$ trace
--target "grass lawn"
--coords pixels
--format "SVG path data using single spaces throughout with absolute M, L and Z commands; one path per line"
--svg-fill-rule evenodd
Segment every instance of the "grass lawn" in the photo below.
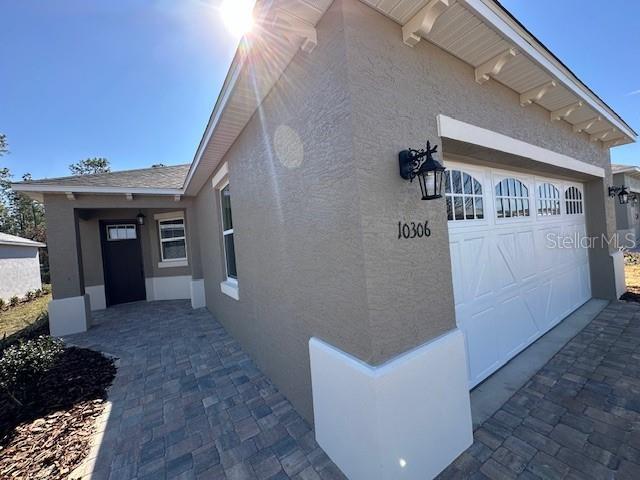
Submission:
M 4 310 L 0 310 L 0 339 L 7 337 L 25 328 L 30 326 L 40 319 L 47 310 L 47 305 L 51 298 L 51 293 L 28 302 L 19 304 L 14 307 L 10 307 Z

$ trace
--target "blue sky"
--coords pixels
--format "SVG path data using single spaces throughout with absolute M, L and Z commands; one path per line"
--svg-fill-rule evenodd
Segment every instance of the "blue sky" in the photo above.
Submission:
M 114 169 L 140 168 L 156 163 L 177 164 L 191 162 L 238 42 L 224 26 L 217 10 L 220 0 L 0 0 L 3 21 L 0 30 L 0 131 L 8 136 L 11 153 L 0 160 L 0 165 L 10 167 L 16 178 L 29 171 L 35 178 L 67 175 L 69 164 L 87 157 L 102 156 L 109 158 Z M 609 0 L 606 6 L 595 0 L 503 0 L 503 4 L 636 130 L 640 131 L 640 2 Z M 640 145 L 613 148 L 612 161 L 623 163 L 640 163 Z

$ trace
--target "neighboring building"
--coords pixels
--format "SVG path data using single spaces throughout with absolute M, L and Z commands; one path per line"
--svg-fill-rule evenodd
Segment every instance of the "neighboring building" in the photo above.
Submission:
M 612 164 L 612 171 L 613 175 L 612 186 L 625 187 L 628 194 L 628 203 L 622 203 L 616 200 L 615 202 L 615 209 L 617 229 L 622 246 L 630 247 L 634 247 L 640 239 L 640 167 L 634 166 Z
M 22 298 L 27 292 L 42 289 L 38 248 L 45 247 L 45 244 L 5 233 L 0 233 L 0 298 L 6 302 L 13 296 Z
M 428 478 L 435 475 L 472 443 L 469 390 L 592 297 L 614 299 L 621 295 L 622 255 L 604 242 L 589 249 L 551 248 L 553 239 L 607 235 L 616 232 L 614 205 L 606 190 L 612 183 L 609 147 L 635 141 L 636 134 L 629 126 L 498 4 L 490 0 L 369 2 L 353 0 L 277 1 L 257 3 L 257 28 L 238 51 L 192 165 L 81 177 L 43 180 L 13 186 L 45 202 L 54 300 L 50 307 L 52 330 L 60 335 L 89 328 L 92 309 L 140 299 L 191 298 L 193 307 L 208 307 L 309 421 L 313 421 L 318 442 L 351 479 Z M 428 140 L 439 147 L 448 172 L 445 198 L 422 202 L 417 184 L 399 177 L 398 155 L 404 148 L 422 148 Z

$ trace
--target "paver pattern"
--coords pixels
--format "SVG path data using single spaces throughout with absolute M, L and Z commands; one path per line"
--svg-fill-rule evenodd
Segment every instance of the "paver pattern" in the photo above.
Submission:
M 116 306 L 95 314 L 95 325 L 88 332 L 68 337 L 68 342 L 119 357 L 118 373 L 108 396 L 112 405 L 91 478 L 95 480 L 158 479 L 262 479 L 328 480 L 345 478 L 315 441 L 314 432 L 288 401 L 260 371 L 234 340 L 206 309 L 192 310 L 188 301 L 147 302 Z
M 614 302 L 565 346 L 521 389 L 498 411 L 475 431 L 473 445 L 440 475 L 441 479 L 471 478 L 476 479 L 640 479 L 640 304 Z

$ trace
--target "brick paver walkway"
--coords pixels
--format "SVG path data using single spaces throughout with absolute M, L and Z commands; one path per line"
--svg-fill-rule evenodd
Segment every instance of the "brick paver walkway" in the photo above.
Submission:
M 479 479 L 640 479 L 640 304 L 614 302 L 572 340 L 492 417 L 474 432 L 475 443 L 441 474 L 440 479 L 468 478 Z
M 315 441 L 313 431 L 214 318 L 204 309 L 192 310 L 188 301 L 170 301 L 116 306 L 95 315 L 97 323 L 89 332 L 67 338 L 70 343 L 112 354 L 120 359 L 117 375 L 109 394 L 112 404 L 101 445 L 93 467 L 93 480 L 162 479 L 272 479 L 319 480 L 340 479 L 344 477 Z

